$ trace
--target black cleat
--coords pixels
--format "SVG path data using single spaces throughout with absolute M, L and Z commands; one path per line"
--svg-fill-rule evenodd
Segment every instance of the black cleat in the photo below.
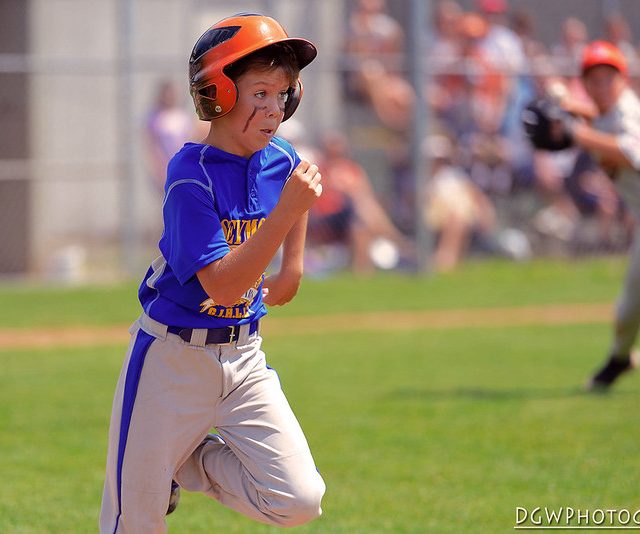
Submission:
M 180 486 L 176 482 L 172 480 L 171 487 L 170 497 L 168 507 L 166 515 L 170 514 L 175 510 L 178 505 L 180 498 Z
M 612 355 L 605 364 L 591 379 L 587 385 L 587 389 L 593 391 L 602 391 L 606 390 L 617 380 L 620 375 L 633 369 L 638 365 L 636 353 L 632 353 L 625 355 Z

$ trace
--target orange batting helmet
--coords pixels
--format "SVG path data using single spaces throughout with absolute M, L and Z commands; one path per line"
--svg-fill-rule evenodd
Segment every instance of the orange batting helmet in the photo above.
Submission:
M 618 70 L 621 74 L 626 75 L 627 71 L 627 64 L 624 56 L 618 48 L 610 42 L 604 41 L 594 41 L 585 47 L 583 54 L 581 69 L 583 75 L 591 68 L 598 65 L 608 65 Z
M 282 26 L 273 18 L 257 14 L 241 13 L 220 21 L 210 28 L 199 38 L 194 47 L 189 62 L 189 73 L 190 91 L 200 120 L 212 120 L 227 114 L 235 105 L 238 96 L 236 84 L 223 72 L 226 66 L 258 50 L 277 43 L 285 43 L 291 47 L 301 69 L 308 65 L 317 55 L 316 47 L 308 40 L 289 37 Z M 297 86 L 291 90 L 285 108 L 283 121 L 289 118 L 298 106 L 303 90 L 302 84 L 299 79 Z

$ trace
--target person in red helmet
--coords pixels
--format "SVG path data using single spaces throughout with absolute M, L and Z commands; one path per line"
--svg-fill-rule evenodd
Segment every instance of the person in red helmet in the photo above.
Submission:
M 573 138 L 576 144 L 589 151 L 610 178 L 634 219 L 636 230 L 640 214 L 640 99 L 629 86 L 626 60 L 622 52 L 613 44 L 603 41 L 594 41 L 585 48 L 581 67 L 583 83 L 597 110 L 597 115 L 590 124 L 576 121 L 573 128 Z M 622 374 L 631 370 L 638 365 L 638 356 L 634 346 L 640 326 L 640 232 L 636 231 L 632 246 L 629 265 L 623 288 L 617 304 L 614 328 L 613 339 L 607 358 L 602 367 L 596 371 L 589 381 L 588 388 L 592 390 L 603 390 L 612 385 Z
M 594 106 L 592 110 L 572 102 L 569 94 L 559 102 L 565 112 L 554 114 L 554 121 L 569 142 L 587 151 L 593 159 L 609 177 L 634 220 L 637 230 L 640 217 L 640 100 L 629 85 L 627 64 L 623 53 L 614 45 L 605 41 L 593 41 L 584 48 L 581 64 L 581 77 L 584 87 Z M 592 376 L 587 385 L 588 390 L 606 390 L 622 375 L 637 366 L 638 358 L 634 346 L 640 326 L 640 232 L 636 231 L 634 240 L 631 246 L 629 266 L 616 310 L 613 338 L 605 363 Z

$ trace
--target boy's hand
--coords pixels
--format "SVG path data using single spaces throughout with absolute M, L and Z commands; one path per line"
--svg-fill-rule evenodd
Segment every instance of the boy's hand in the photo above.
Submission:
M 316 164 L 310 164 L 307 160 L 302 160 L 293 172 L 284 187 L 280 199 L 279 204 L 294 212 L 298 216 L 309 210 L 318 197 L 322 194 L 321 175 Z
M 281 272 L 274 275 L 268 276 L 263 283 L 263 302 L 267 305 L 271 306 L 284 305 L 294 298 L 300 285 L 301 277 L 292 273 Z

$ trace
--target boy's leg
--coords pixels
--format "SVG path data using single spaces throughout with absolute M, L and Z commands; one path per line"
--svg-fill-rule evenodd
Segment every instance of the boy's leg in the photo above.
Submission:
M 316 468 L 305 437 L 282 391 L 277 374 L 266 366 L 264 354 L 260 349 L 260 337 L 246 345 L 221 347 L 224 394 L 217 411 L 215 424 L 220 435 L 204 441 L 179 469 L 175 476 L 177 482 L 187 490 L 203 492 L 242 514 L 264 523 L 282 526 L 296 526 L 321 515 L 320 502 L 325 490 L 325 485 Z
M 125 380 L 137 339 L 136 330 L 132 327 L 130 331 L 132 335 L 127 353 L 125 357 L 116 388 L 113 401 L 109 430 L 106 472 L 100 518 L 100 534 L 114 533 L 116 520 L 119 513 L 119 488 L 117 478 L 117 464 L 120 427 L 120 421 L 123 403 Z
M 174 471 L 199 444 L 212 424 L 215 404 L 220 398 L 221 371 L 216 350 L 193 347 L 181 341 L 175 336 L 157 338 L 141 330 L 134 330 L 131 344 L 116 391 L 111 422 L 106 477 L 100 521 L 101 532 L 111 534 L 133 533 L 137 534 L 162 533 L 166 531 L 165 519 Z

